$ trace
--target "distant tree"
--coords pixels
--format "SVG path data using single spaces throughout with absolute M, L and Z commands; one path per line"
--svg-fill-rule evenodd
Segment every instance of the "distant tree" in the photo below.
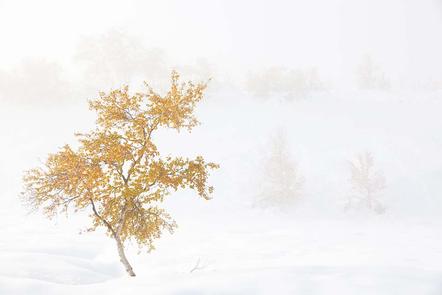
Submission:
M 358 207 L 363 206 L 378 213 L 383 213 L 385 209 L 379 200 L 379 198 L 386 185 L 385 177 L 379 172 L 374 170 L 374 158 L 369 152 L 358 155 L 356 159 L 350 162 L 351 176 L 350 181 L 352 190 L 345 208 L 347 210 L 353 207 Z
M 290 69 L 282 67 L 272 67 L 250 74 L 246 82 L 246 89 L 252 94 L 259 97 L 266 98 L 274 95 L 287 100 L 299 99 L 307 97 L 313 92 L 325 90 L 324 82 L 320 79 L 317 68 L 295 69 Z
M 119 30 L 113 29 L 103 34 L 97 35 L 93 35 L 80 39 L 79 45 L 76 49 L 74 56 L 76 63 L 82 71 L 82 74 L 88 76 L 89 80 L 83 81 L 93 92 L 99 84 L 100 87 L 113 87 L 123 82 L 126 83 L 142 77 L 152 80 L 152 83 L 163 85 L 168 82 L 168 67 L 166 62 L 167 56 L 163 49 L 155 48 L 146 47 L 139 39 L 124 30 Z
M 161 236 L 163 229 L 173 233 L 176 225 L 167 212 L 158 206 L 166 196 L 180 188 L 189 188 L 195 190 L 203 199 L 208 199 L 214 188 L 207 184 L 209 171 L 219 166 L 214 163 L 207 163 L 200 155 L 194 159 L 178 157 L 162 157 L 151 136 L 161 127 L 179 130 L 184 128 L 189 131 L 199 123 L 193 115 L 196 104 L 202 99 L 206 87 L 205 83 L 179 83 L 179 75 L 173 71 L 170 90 L 163 96 L 157 93 L 146 84 L 147 91 L 130 94 L 128 85 L 108 93 L 101 92 L 100 97 L 90 102 L 90 108 L 98 113 L 97 126 L 95 130 L 85 134 L 75 134 L 79 139 L 79 146 L 76 150 L 67 145 L 55 154 L 50 154 L 44 166 L 27 171 L 24 177 L 25 189 L 23 193 L 24 200 L 35 208 L 42 208 L 47 217 L 52 217 L 59 212 L 67 212 L 71 206 L 75 211 L 90 208 L 92 223 L 91 230 L 103 225 L 111 237 L 116 241 L 119 257 L 130 276 L 136 276 L 125 255 L 124 246 L 126 241 L 131 240 L 135 242 L 141 247 L 147 247 L 148 251 L 154 249 L 153 241 Z
M 262 208 L 272 207 L 281 209 L 285 209 L 293 205 L 301 197 L 304 179 L 300 174 L 288 148 L 287 142 L 284 133 L 280 132 L 275 136 L 273 137 L 269 147 L 269 154 L 263 164 L 263 173 L 259 181 L 259 186 L 260 190 L 258 193 L 255 205 Z
M 369 55 L 366 55 L 363 59 L 362 63 L 358 66 L 357 71 L 357 82 L 360 89 L 369 90 L 386 90 L 390 88 L 390 81 L 386 77 L 380 66 L 374 62 L 373 58 Z
M 442 79 L 438 80 L 433 78 L 434 79 L 430 79 L 430 80 L 423 83 L 421 83 L 420 88 L 422 88 L 426 90 L 433 91 L 441 91 L 442 89 Z

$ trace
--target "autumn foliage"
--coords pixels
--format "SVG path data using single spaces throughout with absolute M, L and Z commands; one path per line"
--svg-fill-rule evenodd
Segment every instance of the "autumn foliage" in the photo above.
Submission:
M 65 212 L 71 207 L 77 210 L 90 209 L 92 221 L 91 231 L 103 225 L 111 237 L 116 241 L 121 261 L 130 275 L 135 275 L 124 253 L 124 243 L 129 240 L 135 241 L 140 247 L 146 247 L 149 251 L 154 249 L 153 241 L 161 236 L 164 230 L 172 232 L 176 226 L 175 222 L 164 209 L 159 206 L 167 195 L 181 188 L 194 189 L 201 198 L 209 199 L 213 189 L 208 183 L 209 170 L 217 168 L 218 164 L 207 162 L 200 155 L 194 159 L 178 157 L 162 157 L 153 140 L 153 134 L 160 128 L 185 129 L 189 131 L 198 124 L 194 111 L 196 104 L 202 99 L 206 87 L 205 83 L 180 83 L 178 73 L 172 72 L 170 90 L 164 95 L 159 94 L 146 84 L 146 91 L 130 94 L 128 85 L 107 93 L 101 92 L 98 98 L 90 101 L 90 108 L 98 114 L 96 129 L 86 134 L 76 134 L 79 141 L 79 147 L 75 149 L 66 144 L 58 153 L 50 154 L 44 166 L 27 171 L 24 177 L 25 189 L 23 195 L 25 200 L 35 208 L 41 208 L 47 216 L 51 217 L 60 212 Z

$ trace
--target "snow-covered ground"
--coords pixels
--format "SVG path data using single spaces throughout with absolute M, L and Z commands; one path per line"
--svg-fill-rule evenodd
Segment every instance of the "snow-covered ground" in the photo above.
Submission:
M 0 210 L 0 294 L 259 294 L 442 294 L 442 155 L 442 116 L 442 97 L 439 93 L 339 92 L 329 91 L 295 102 L 258 101 L 236 89 L 209 95 L 197 112 L 202 125 L 189 134 L 161 133 L 157 139 L 163 151 L 191 156 L 197 153 L 221 164 L 221 168 L 213 173 L 211 179 L 216 189 L 213 200 L 205 201 L 188 192 L 180 192 L 170 197 L 164 204 L 180 226 L 173 235 L 166 234 L 156 243 L 157 249 L 150 253 L 138 253 L 136 245 L 128 245 L 128 256 L 137 274 L 137 278 L 128 278 L 119 262 L 114 242 L 101 231 L 78 234 L 87 224 L 87 212 L 67 218 L 60 216 L 51 221 L 44 219 L 39 213 L 29 214 L 19 201 L 22 171 L 37 165 L 46 155 L 66 143 L 74 143 L 73 132 L 93 128 L 94 118 L 85 105 L 44 109 L 7 106 L 0 108 L 0 160 L 1 205 Z M 271 135 L 282 127 L 287 135 L 292 154 L 305 178 L 304 194 L 295 207 L 283 212 L 253 208 L 251 204 L 258 190 L 263 156 Z M 386 177 L 387 187 L 381 199 L 387 210 L 382 216 L 365 212 L 344 212 L 343 207 L 350 188 L 348 160 L 363 151 L 373 152 L 376 166 Z

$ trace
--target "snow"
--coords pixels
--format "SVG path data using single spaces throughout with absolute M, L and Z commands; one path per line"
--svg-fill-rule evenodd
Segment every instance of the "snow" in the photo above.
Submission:
M 88 225 L 87 212 L 47 220 L 38 213 L 29 214 L 19 200 L 22 172 L 36 165 L 46 155 L 66 143 L 74 143 L 73 132 L 92 128 L 94 119 L 84 105 L 36 109 L 7 106 L 0 108 L 0 132 L 2 136 L 0 176 L 2 186 L 0 216 L 0 294 L 226 294 L 442 294 L 442 203 L 440 183 L 442 158 L 440 154 L 442 142 L 441 96 L 433 93 L 363 92 L 327 92 L 302 100 L 290 102 L 258 101 L 237 89 L 230 89 L 208 97 L 197 111 L 202 124 L 190 134 L 164 131 L 156 138 L 163 152 L 191 156 L 202 153 L 209 160 L 221 163 L 221 168 L 213 173 L 211 179 L 216 189 L 213 200 L 205 201 L 186 191 L 170 196 L 164 205 L 180 225 L 173 235 L 165 234 L 156 244 L 157 249 L 150 253 L 139 252 L 135 245 L 128 245 L 128 256 L 137 274 L 136 278 L 128 278 L 119 262 L 114 242 L 101 231 L 77 234 Z M 306 180 L 303 197 L 295 207 L 283 212 L 252 208 L 253 199 L 259 187 L 258 179 L 268 140 L 281 127 L 285 129 L 293 156 Z M 349 188 L 347 162 L 356 154 L 365 151 L 373 152 L 376 167 L 384 172 L 388 187 L 381 200 L 388 210 L 380 216 L 369 212 L 342 212 Z
M 94 294 L 101 292 L 108 294 L 121 294 L 127 292 L 161 294 L 323 294 L 331 293 L 350 294 L 357 292 L 363 294 L 438 294 L 441 290 L 441 279 L 440 264 L 442 257 L 440 234 L 440 223 L 424 222 L 400 222 L 380 218 L 350 222 L 346 220 L 309 220 L 293 218 L 246 216 L 224 224 L 214 220 L 206 225 L 196 221 L 181 222 L 179 232 L 162 240 L 158 245 L 158 249 L 150 254 L 129 254 L 139 275 L 135 278 L 127 278 L 114 255 L 114 245 L 110 240 L 96 236 L 95 243 L 82 243 L 83 237 L 71 233 L 71 245 L 63 243 L 70 233 L 30 233 L 20 229 L 14 235 L 26 235 L 26 240 L 35 241 L 31 246 L 23 247 L 20 241 L 8 242 L 16 250 L 1 249 L 2 271 L 0 275 L 0 294 Z M 190 273 L 199 258 L 203 267 Z M 68 248 L 72 253 L 59 254 Z

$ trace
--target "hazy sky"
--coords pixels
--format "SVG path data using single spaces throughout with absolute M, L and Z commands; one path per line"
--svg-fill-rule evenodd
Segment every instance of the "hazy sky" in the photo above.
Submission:
M 200 0 L 178 1 L 117 1 L 113 0 L 77 1 L 44 0 L 39 1 L 0 0 L 0 35 L 2 39 L 0 51 L 0 71 L 13 71 L 24 59 L 35 58 L 59 62 L 66 66 L 76 64 L 73 58 L 78 52 L 79 45 L 86 38 L 97 38 L 114 30 L 119 30 L 131 35 L 137 42 L 150 49 L 155 48 L 163 50 L 174 63 L 190 64 L 202 58 L 228 73 L 251 70 L 264 66 L 307 67 L 317 67 L 329 76 L 338 76 L 350 73 L 365 54 L 369 54 L 394 76 L 409 76 L 412 71 L 419 76 L 442 80 L 442 5 L 440 0 L 311 0 L 285 1 L 281 0 L 265 1 L 206 1 Z

